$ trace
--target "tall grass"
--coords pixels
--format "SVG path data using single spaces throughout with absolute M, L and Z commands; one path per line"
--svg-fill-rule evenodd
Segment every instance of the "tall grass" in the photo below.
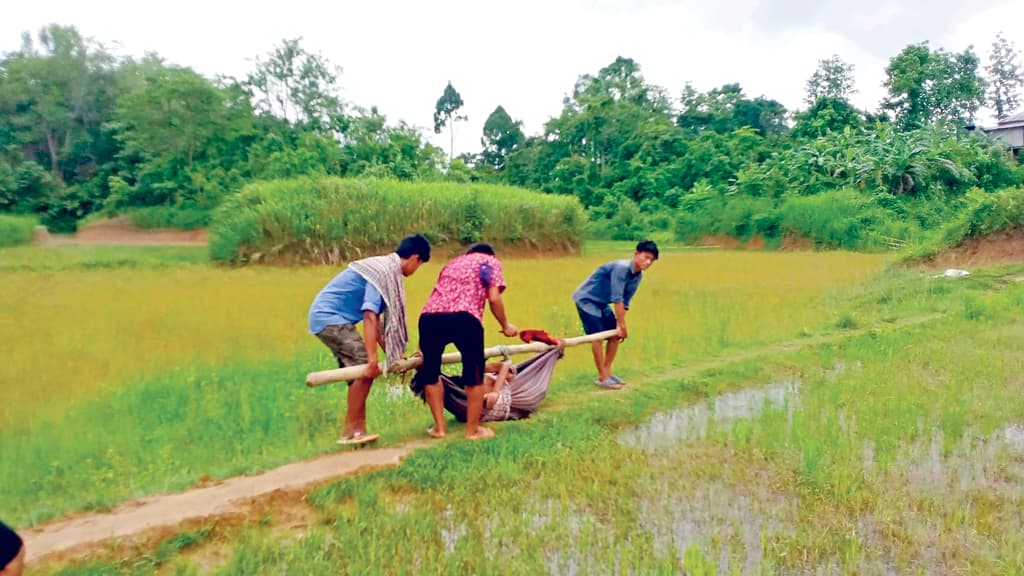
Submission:
M 20 216 L 0 214 L 0 247 L 13 246 L 30 243 L 33 231 L 38 221 L 34 217 L 26 216 Z
M 546 195 L 512 187 L 480 184 L 418 183 L 377 180 L 301 179 L 251 183 L 238 195 L 228 198 L 214 215 L 209 240 L 211 259 L 232 263 L 265 262 L 335 263 L 391 249 L 402 236 L 415 232 L 425 233 L 436 247 L 457 246 L 486 239 L 501 249 L 516 249 L 537 252 L 576 252 L 579 248 L 586 220 L 582 207 L 574 197 Z
M 0 365 L 0 513 L 18 525 L 151 492 L 184 488 L 204 475 L 220 476 L 264 467 L 333 447 L 344 393 L 340 385 L 310 392 L 302 386 L 305 371 L 333 367 L 329 351 L 306 332 L 306 313 L 313 295 L 339 270 L 335 267 L 222 269 L 199 264 L 175 268 L 75 269 L 60 273 L 24 270 L 0 273 L 0 331 L 8 361 Z M 797 338 L 809 331 L 830 330 L 841 310 L 836 295 L 878 273 L 884 262 L 879 256 L 841 253 L 813 254 L 694 253 L 666 251 L 644 279 L 629 316 L 631 338 L 622 347 L 616 370 L 626 379 L 752 345 Z M 602 262 L 631 254 L 627 248 L 572 258 L 506 259 L 506 302 L 510 320 L 522 327 L 540 327 L 560 335 L 581 332 L 570 296 L 577 284 Z M 382 381 L 369 402 L 370 427 L 390 439 L 419 434 L 429 419 L 424 408 L 406 392 L 389 396 Z M 560 364 L 550 397 L 553 404 L 592 391 L 593 370 L 587 350 L 572 350 Z M 433 261 L 407 280 L 411 328 L 442 263 Z M 489 317 L 486 322 L 488 344 L 502 343 Z

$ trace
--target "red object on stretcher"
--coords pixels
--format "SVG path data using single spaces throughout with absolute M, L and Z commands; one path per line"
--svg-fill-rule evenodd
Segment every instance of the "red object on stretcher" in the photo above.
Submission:
M 526 343 L 530 343 L 536 341 L 555 346 L 559 345 L 559 340 L 552 337 L 544 330 L 534 329 L 527 329 L 525 330 L 520 330 L 519 336 L 522 341 Z

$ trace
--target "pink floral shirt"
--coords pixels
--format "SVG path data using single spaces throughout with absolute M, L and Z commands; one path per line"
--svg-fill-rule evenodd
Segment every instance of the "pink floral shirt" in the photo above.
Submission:
M 484 307 L 487 300 L 487 291 L 490 286 L 497 286 L 502 293 L 506 287 L 501 262 L 490 254 L 474 253 L 459 256 L 448 262 L 441 271 L 434 288 L 421 313 L 443 313 L 468 312 L 482 322 Z

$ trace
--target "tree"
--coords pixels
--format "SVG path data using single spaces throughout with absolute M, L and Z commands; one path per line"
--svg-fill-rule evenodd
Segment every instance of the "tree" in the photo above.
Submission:
M 301 45 L 302 37 L 293 39 L 285 39 L 269 53 L 265 59 L 257 57 L 255 70 L 249 74 L 243 84 L 249 93 L 257 110 L 261 113 L 280 117 L 302 129 L 308 129 L 325 133 L 341 132 L 344 125 L 344 109 L 337 82 L 342 69 L 333 65 L 321 55 L 308 52 Z
M 813 75 L 807 80 L 805 102 L 809 106 L 813 106 L 818 99 L 823 97 L 838 100 L 848 100 L 851 95 L 856 92 L 853 74 L 854 67 L 840 59 L 838 55 L 834 55 L 827 59 L 820 60 L 817 68 Z
M 98 44 L 84 37 L 73 27 L 49 25 L 38 33 L 38 48 L 30 35 L 24 34 L 21 51 L 6 55 L 0 64 L 5 79 L 0 85 L 0 134 L 6 133 L 11 140 L 0 144 L 20 146 L 26 157 L 49 167 L 52 178 L 61 185 L 71 176 L 91 175 L 95 170 L 96 151 L 91 146 L 100 136 L 102 123 L 112 108 L 115 95 L 111 94 L 114 59 Z
M 803 138 L 815 138 L 823 136 L 830 132 L 840 132 L 847 128 L 856 128 L 865 124 L 864 115 L 844 99 L 820 96 L 809 109 L 794 115 L 796 123 L 793 129 L 793 136 Z
M 893 113 L 895 122 L 900 129 L 909 130 L 937 123 L 961 126 L 972 123 L 978 109 L 984 103 L 985 81 L 978 73 L 978 59 L 971 46 L 961 53 L 948 53 L 941 49 L 932 51 L 927 42 L 906 46 L 901 53 L 890 60 L 884 85 L 889 93 L 881 105 L 883 109 Z
M 437 100 L 433 117 L 434 121 L 434 132 L 439 135 L 445 126 L 449 127 L 450 134 L 450 145 L 449 164 L 453 158 L 455 130 L 455 123 L 461 121 L 467 120 L 467 117 L 463 115 L 458 115 L 458 110 L 461 109 L 464 103 L 460 95 L 454 88 L 450 80 L 441 97 Z
M 120 99 L 111 126 L 122 146 L 120 155 L 128 181 L 119 176 L 119 197 L 114 201 L 121 205 L 175 204 L 184 200 L 215 203 L 225 191 L 225 180 L 233 169 L 244 162 L 247 148 L 246 142 L 253 133 L 251 108 L 246 94 L 237 86 L 218 86 L 189 68 L 161 66 L 148 70 L 142 84 L 135 90 Z
M 426 142 L 419 130 L 400 121 L 397 126 L 389 126 L 386 118 L 375 106 L 368 111 L 357 108 L 345 137 L 345 143 L 342 149 L 342 169 L 345 176 L 369 175 L 390 177 L 405 180 L 437 177 L 444 163 L 442 150 Z
M 481 142 L 483 149 L 481 156 L 482 161 L 497 170 L 503 170 L 509 154 L 515 150 L 524 140 L 521 121 L 514 121 L 500 104 L 489 116 L 485 122 Z
M 781 132 L 786 129 L 785 119 L 787 112 L 784 106 L 777 101 L 761 96 L 751 100 L 745 96 L 741 87 L 738 83 L 727 84 L 704 93 L 700 93 L 688 82 L 681 96 L 682 111 L 677 117 L 676 121 L 678 126 L 698 132 L 710 130 L 720 133 L 728 133 L 745 126 L 752 127 L 762 135 Z
M 1002 120 L 1011 114 L 1020 104 L 1020 97 L 1019 90 L 1024 84 L 1024 78 L 1019 61 L 1019 55 L 1013 43 L 1006 40 L 1000 32 L 993 43 L 990 58 L 990 64 L 985 68 L 989 75 L 989 100 L 995 112 L 994 116 L 998 120 Z

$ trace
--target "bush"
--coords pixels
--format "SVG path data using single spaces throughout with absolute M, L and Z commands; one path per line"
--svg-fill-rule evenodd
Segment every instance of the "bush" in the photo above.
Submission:
M 811 239 L 821 248 L 852 250 L 878 248 L 879 244 L 873 233 L 874 226 L 878 223 L 888 220 L 884 210 L 872 203 L 871 199 L 853 190 L 837 190 L 821 193 L 813 196 L 791 197 L 785 200 L 780 207 L 783 229 Z
M 439 182 L 427 183 L 329 178 L 303 178 L 251 183 L 216 210 L 211 221 L 209 241 L 211 259 L 234 263 L 262 262 L 287 263 L 335 263 L 391 250 L 402 236 L 418 231 L 427 235 L 435 247 L 456 246 L 479 240 L 490 242 L 497 247 L 541 251 L 578 251 L 586 223 L 585 212 L 575 197 L 547 195 L 507 186 Z
M 198 207 L 194 205 L 178 205 L 176 206 L 154 206 L 136 209 L 131 211 L 127 214 L 135 225 L 143 229 L 166 228 L 172 228 L 186 230 L 191 230 L 209 226 L 213 210 Z
M 728 194 L 712 187 L 700 185 L 694 188 L 694 192 L 682 200 L 676 219 L 674 230 L 675 236 L 680 241 L 693 242 L 705 235 L 709 234 L 730 236 L 742 240 L 748 240 L 756 236 L 771 240 L 781 236 L 780 216 L 776 206 L 777 201 L 768 197 L 753 197 L 734 193 Z
M 0 215 L 0 247 L 12 246 L 26 244 L 31 241 L 33 231 L 37 224 L 36 218 L 27 216 Z
M 956 247 L 969 238 L 989 235 L 1024 226 L 1024 188 L 1009 188 L 993 193 L 988 193 L 980 189 L 971 189 L 964 199 L 963 206 L 951 219 L 948 223 L 929 235 L 920 239 L 904 252 L 903 259 L 907 261 L 914 261 L 927 259 L 946 249 Z

